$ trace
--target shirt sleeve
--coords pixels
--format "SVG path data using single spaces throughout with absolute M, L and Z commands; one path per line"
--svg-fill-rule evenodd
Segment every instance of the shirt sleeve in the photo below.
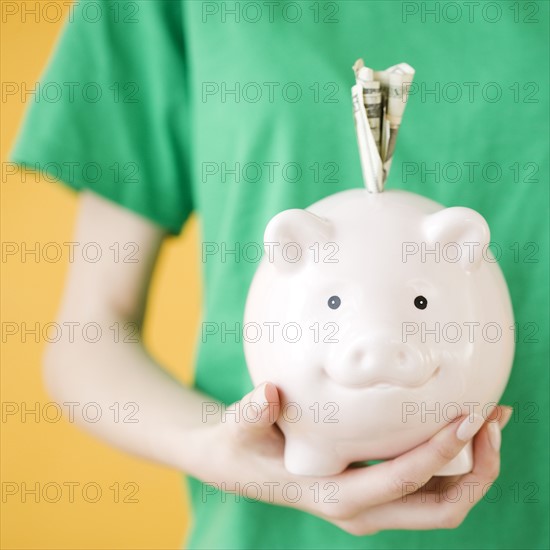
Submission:
M 30 105 L 12 154 L 12 160 L 26 168 L 38 170 L 76 190 L 89 189 L 177 234 L 192 210 L 189 168 L 189 119 L 181 1 L 118 2 L 114 0 L 98 2 L 79 1 L 72 9 L 54 53 L 41 80 L 30 97 Z

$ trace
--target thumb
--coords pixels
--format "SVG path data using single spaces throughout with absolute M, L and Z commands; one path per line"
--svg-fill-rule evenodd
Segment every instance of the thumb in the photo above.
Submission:
M 265 382 L 256 387 L 253 391 L 246 395 L 239 401 L 233 404 L 229 409 L 234 409 L 234 413 L 235 423 L 240 430 L 256 430 L 272 426 L 276 421 L 280 412 L 280 403 L 278 391 L 275 385 L 269 382 Z

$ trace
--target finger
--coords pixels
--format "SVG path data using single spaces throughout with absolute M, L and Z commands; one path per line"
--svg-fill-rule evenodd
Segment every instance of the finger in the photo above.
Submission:
M 259 430 L 269 428 L 275 423 L 279 415 L 280 409 L 280 403 L 278 391 L 275 385 L 269 382 L 265 382 L 255 388 L 253 391 L 246 395 L 239 401 L 227 408 L 226 415 L 227 421 L 232 421 L 240 431 Z
M 491 479 L 494 475 L 494 470 L 495 452 L 478 443 L 487 439 L 488 435 L 476 437 L 474 447 L 474 460 L 478 461 L 475 479 L 458 476 L 433 477 L 434 472 L 439 470 L 457 455 L 472 435 L 484 425 L 483 418 L 460 417 L 444 428 L 429 441 L 396 459 L 358 470 L 349 470 L 331 479 L 338 485 L 340 504 L 346 503 L 343 516 L 335 519 L 346 520 L 348 529 L 350 521 L 363 521 L 362 530 L 367 533 L 379 530 L 382 519 L 387 530 L 392 528 L 394 505 L 398 507 L 399 515 L 407 502 L 422 503 L 419 515 L 414 510 L 403 517 L 401 528 L 414 528 L 415 523 L 423 529 L 450 527 L 462 520 L 468 509 L 448 506 L 442 510 L 428 510 L 428 506 L 461 500 L 463 492 L 467 504 L 471 501 L 471 506 L 482 497 L 484 479 Z M 488 418 L 498 417 L 501 412 L 495 406 Z M 422 492 L 423 488 L 430 479 L 432 483 Z M 327 507 L 326 514 L 335 517 Z M 488 424 L 483 433 L 487 434 Z M 444 498 L 438 495 L 442 492 Z
M 429 492 L 432 491 L 437 490 L 444 485 L 448 484 L 452 484 L 457 482 L 462 478 L 459 474 L 454 476 L 434 476 L 423 486 L 425 491 Z
M 337 523 L 346 531 L 358 534 L 366 534 L 388 529 L 425 530 L 432 529 L 449 529 L 458 527 L 473 507 L 486 493 L 498 475 L 500 464 L 499 439 L 494 430 L 500 430 L 497 422 L 487 422 L 474 438 L 474 468 L 472 472 L 456 479 L 450 478 L 433 478 L 432 483 L 411 494 L 405 494 L 395 501 L 381 504 L 368 509 L 353 518 Z
M 498 477 L 500 469 L 500 456 L 501 430 L 498 422 L 492 421 L 488 421 L 478 435 L 474 440 L 474 466 L 471 473 L 462 476 L 461 483 L 473 482 L 477 485 L 491 483 Z
M 433 486 L 439 488 L 439 496 L 434 492 L 424 491 L 423 495 L 417 494 L 412 496 L 419 500 L 428 501 L 436 503 L 443 502 L 460 502 L 472 506 L 481 499 L 499 475 L 500 465 L 500 445 L 501 441 L 500 424 L 497 418 L 509 417 L 505 407 L 497 407 L 503 411 L 495 409 L 489 416 L 486 423 L 475 437 L 473 442 L 474 464 L 472 472 L 461 476 L 449 478 L 433 478 L 442 480 L 439 485 L 435 481 Z M 465 498 L 455 498 L 445 494 L 447 488 L 455 486 L 457 495 L 464 495 Z M 401 500 L 407 501 L 407 497 Z
M 491 422 L 497 421 L 501 431 L 507 425 L 513 414 L 513 408 L 505 405 L 501 405 L 494 408 L 487 418 L 487 422 Z M 432 487 L 440 487 L 443 480 L 446 484 L 458 482 L 463 477 L 460 475 L 453 476 L 441 476 L 433 477 L 425 486 L 428 491 Z M 498 439 L 498 432 L 496 436 Z
M 465 445 L 483 425 L 483 417 L 476 415 L 471 415 L 467 417 L 462 416 L 442 429 L 428 441 L 395 459 L 374 465 L 361 470 L 349 470 L 338 476 L 344 492 L 348 492 L 357 499 L 357 495 L 362 495 L 362 507 L 376 505 L 392 501 L 417 490 L 426 484 L 433 475 L 458 455 Z
M 500 418 L 498 418 L 499 425 L 501 430 L 507 425 L 511 418 L 513 413 L 513 408 L 509 406 L 500 406 L 499 409 L 500 409 L 502 414 L 501 414 Z

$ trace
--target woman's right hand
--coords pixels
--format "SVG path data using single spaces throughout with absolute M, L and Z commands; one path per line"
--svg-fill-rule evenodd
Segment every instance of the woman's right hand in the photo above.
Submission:
M 470 510 L 483 496 L 499 474 L 500 460 L 500 431 L 511 417 L 512 408 L 496 406 L 487 420 L 480 419 L 476 422 L 465 416 L 459 417 L 443 428 L 427 442 L 394 459 L 366 467 L 349 468 L 340 474 L 328 477 L 295 476 L 286 470 L 283 463 L 284 436 L 275 423 L 280 411 L 279 394 L 274 384 L 265 383 L 228 408 L 222 418 L 209 426 L 211 451 L 208 464 L 199 476 L 204 482 L 224 491 L 239 493 L 252 499 L 300 509 L 322 518 L 355 535 L 371 534 L 382 530 L 399 529 L 415 530 L 455 528 L 460 525 Z M 472 473 L 451 477 L 433 477 L 454 458 L 472 437 L 474 445 L 474 467 Z M 205 486 L 205 498 L 219 498 L 219 494 Z M 451 498 L 445 493 L 452 483 Z M 459 433 L 463 439 L 456 436 L 461 423 L 463 428 Z M 247 406 L 247 415 L 240 414 Z

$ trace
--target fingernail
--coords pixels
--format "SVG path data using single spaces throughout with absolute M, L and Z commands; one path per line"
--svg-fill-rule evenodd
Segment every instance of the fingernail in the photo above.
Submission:
M 485 421 L 483 417 L 477 414 L 473 413 L 466 418 L 462 421 L 458 428 L 456 432 L 456 436 L 459 440 L 464 441 L 469 441 L 479 430 L 482 426 Z
M 493 449 L 498 452 L 500 450 L 501 442 L 501 431 L 499 426 L 497 422 L 490 422 L 488 425 L 488 433 L 489 441 Z
M 498 422 L 499 425 L 501 430 L 507 425 L 511 418 L 513 413 L 513 408 L 508 406 L 503 406 L 502 415 Z
M 251 398 L 253 402 L 257 403 L 262 409 L 262 410 L 268 406 L 268 402 L 266 394 L 266 383 L 263 383 L 253 391 Z

